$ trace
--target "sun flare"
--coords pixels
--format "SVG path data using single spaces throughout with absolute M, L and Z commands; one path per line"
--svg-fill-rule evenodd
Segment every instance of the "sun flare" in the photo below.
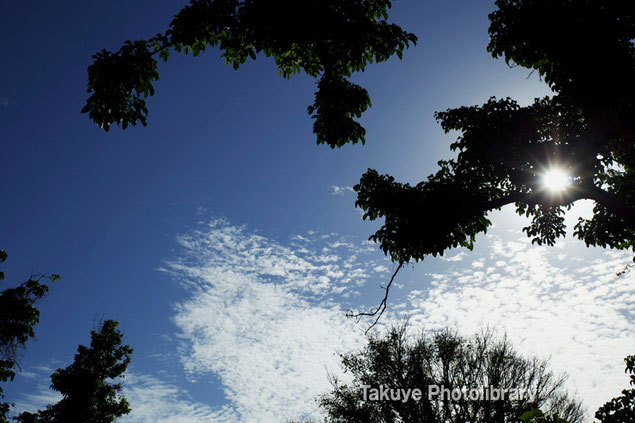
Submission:
M 542 177 L 542 181 L 545 188 L 550 191 L 555 192 L 559 192 L 565 190 L 570 184 L 570 178 L 567 173 L 560 169 L 549 169 Z

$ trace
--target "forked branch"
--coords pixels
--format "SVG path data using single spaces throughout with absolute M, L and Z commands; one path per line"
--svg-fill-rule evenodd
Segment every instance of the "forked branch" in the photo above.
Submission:
M 387 306 L 387 301 L 389 294 L 390 289 L 393 282 L 397 274 L 405 262 L 401 261 L 400 262 L 396 269 L 392 275 L 388 284 L 384 289 L 385 293 L 384 297 L 378 306 L 370 311 L 366 312 L 361 312 L 355 313 L 351 310 L 347 310 L 346 316 L 351 318 L 355 318 L 357 323 L 360 321 L 362 317 L 369 316 L 377 316 L 373 323 L 365 330 L 365 335 L 376 325 L 383 314 Z

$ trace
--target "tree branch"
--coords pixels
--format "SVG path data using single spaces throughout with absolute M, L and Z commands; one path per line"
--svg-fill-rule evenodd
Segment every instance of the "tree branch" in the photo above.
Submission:
M 605 207 L 611 212 L 626 222 L 631 224 L 635 223 L 635 208 L 623 202 L 615 195 L 599 188 L 591 184 L 575 186 L 568 188 L 563 194 L 552 194 L 540 192 L 534 193 L 529 193 L 513 192 L 505 196 L 483 202 L 480 207 L 485 211 L 496 209 L 508 204 L 520 202 L 535 206 L 535 205 L 562 206 L 581 199 L 590 199 Z
M 389 292 L 394 279 L 404 263 L 402 260 L 392 275 L 388 284 L 385 288 L 385 295 L 379 306 L 372 310 L 373 311 L 365 312 L 353 313 L 351 309 L 346 312 L 347 317 L 355 318 L 358 323 L 363 316 L 377 316 L 375 320 L 367 329 L 364 333 L 365 335 L 376 325 L 386 309 Z
M 628 224 L 635 225 L 635 208 L 623 202 L 619 197 L 612 193 L 603 190 L 593 185 L 586 187 L 587 194 L 586 198 L 591 199 L 607 208 L 611 212 L 622 219 Z

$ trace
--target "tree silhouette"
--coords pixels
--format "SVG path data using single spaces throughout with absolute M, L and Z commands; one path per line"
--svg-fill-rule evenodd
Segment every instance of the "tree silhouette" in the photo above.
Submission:
M 622 395 L 613 399 L 605 404 L 595 413 L 595 417 L 602 423 L 635 423 L 635 354 L 625 358 L 626 366 L 625 372 L 630 374 L 630 383 L 634 388 L 622 390 Z
M 429 255 L 436 256 L 459 246 L 472 249 L 477 235 L 492 225 L 487 213 L 515 203 L 516 212 L 533 220 L 523 230 L 533 243 L 551 245 L 566 232 L 564 214 L 577 200 L 588 199 L 595 202 L 592 219 L 580 218 L 572 233 L 587 245 L 635 250 L 635 83 L 635 7 L 632 3 L 608 2 L 600 0 L 496 0 L 497 10 L 490 14 L 488 51 L 496 58 L 503 57 L 508 65 L 524 67 L 538 72 L 555 94 L 523 107 L 513 100 L 491 98 L 484 105 L 451 109 L 434 114 L 445 132 L 459 131 L 461 135 L 449 148 L 458 154 L 455 159 L 438 161 L 439 170 L 417 185 L 396 182 L 393 177 L 369 168 L 354 189 L 357 193 L 356 206 L 364 210 L 363 219 L 384 219 L 383 225 L 370 237 L 400 268 L 403 263 L 422 260 Z M 385 309 L 390 283 L 381 304 L 369 312 L 354 314 L 358 318 L 365 315 L 377 316 L 374 325 Z M 558 186 L 549 186 L 554 174 L 560 178 Z
M 395 182 L 394 178 L 369 169 L 354 188 L 357 193 L 356 205 L 364 210 L 364 219 L 384 218 L 384 224 L 372 237 L 393 260 L 401 263 L 443 253 L 448 249 L 460 246 L 472 248 L 477 234 L 485 231 L 491 224 L 486 213 L 514 203 L 518 213 L 532 218 L 531 224 L 522 230 L 536 243 L 552 245 L 565 234 L 564 213 L 576 200 L 589 199 L 595 202 L 592 220 L 579 219 L 573 234 L 588 245 L 635 250 L 635 144 L 634 140 L 635 92 L 635 6 L 630 2 L 607 2 L 600 0 L 498 0 L 490 19 L 488 51 L 495 57 L 503 57 L 508 64 L 536 70 L 554 92 L 554 96 L 537 99 L 531 105 L 522 107 L 512 99 L 491 99 L 482 106 L 462 107 L 434 114 L 445 131 L 459 131 L 461 136 L 449 147 L 458 154 L 455 159 L 439 161 L 439 171 L 414 186 Z M 564 180 L 558 190 L 549 190 L 544 178 L 557 171 Z
M 496 10 L 490 16 L 488 52 L 512 66 L 521 66 L 538 72 L 555 94 L 523 107 L 510 98 L 490 100 L 481 106 L 459 107 L 434 114 L 446 132 L 458 131 L 462 134 L 449 148 L 458 153 L 455 159 L 439 161 L 439 170 L 414 186 L 369 169 L 354 188 L 357 193 L 356 206 L 364 210 L 364 219 L 384 219 L 383 225 L 370 237 L 399 265 L 437 255 L 457 246 L 472 248 L 477 235 L 492 225 L 487 213 L 513 203 L 518 214 L 533 218 L 523 230 L 535 243 L 552 245 L 565 233 L 564 212 L 580 199 L 594 200 L 593 218 L 578 220 L 573 234 L 588 245 L 635 250 L 635 138 L 635 83 L 635 6 L 630 2 L 608 2 L 601 0 L 496 0 Z M 219 47 L 227 64 L 237 67 L 260 52 L 275 58 L 281 76 L 288 77 L 301 71 L 319 79 L 314 105 L 310 106 L 317 141 L 335 147 L 364 140 L 365 131 L 355 119 L 371 104 L 366 90 L 346 80 L 354 72 L 362 70 L 370 63 L 384 61 L 416 42 L 415 36 L 386 21 L 390 0 L 312 0 L 300 2 L 288 0 L 193 0 L 174 17 L 167 31 L 147 40 L 128 42 L 116 53 L 103 50 L 94 56 L 95 61 L 89 68 L 89 98 L 83 111 L 106 130 L 115 122 L 125 129 L 129 124 L 146 123 L 146 98 L 153 93 L 152 81 L 158 79 L 156 56 L 167 60 L 171 50 L 197 55 L 209 46 Z M 548 190 L 545 178 L 551 173 L 560 174 L 560 189 Z M 384 303 L 367 315 L 375 315 L 385 308 Z
M 121 416 L 130 412 L 130 408 L 126 399 L 120 394 L 122 387 L 121 383 L 114 383 L 117 379 L 123 376 L 130 361 L 130 356 L 133 351 L 128 345 L 122 345 L 123 334 L 117 329 L 118 322 L 111 320 L 105 320 L 98 331 L 92 330 L 90 347 L 79 345 L 73 363 L 64 369 L 57 369 L 51 376 L 52 388 L 62 394 L 63 398 L 57 403 L 35 413 L 23 413 L 15 419 L 22 423 L 111 423 Z
M 393 329 L 382 337 L 370 337 L 367 346 L 359 353 L 342 355 L 342 369 L 351 375 L 353 382 L 345 383 L 333 379 L 333 390 L 320 398 L 320 405 L 326 413 L 328 422 L 361 422 L 496 423 L 530 421 L 559 421 L 563 419 L 570 423 L 581 422 L 583 417 L 580 403 L 570 398 L 563 389 L 564 377 L 558 377 L 548 370 L 547 362 L 534 358 L 524 358 L 517 354 L 506 339 L 496 339 L 490 331 L 468 338 L 460 336 L 446 329 L 429 336 L 408 337 L 404 325 Z M 493 392 L 492 388 L 527 389 L 525 397 L 515 399 L 510 395 L 496 400 L 492 397 L 470 397 L 470 392 Z M 373 398 L 373 392 L 381 391 L 382 386 L 386 389 L 412 389 L 409 399 L 403 391 L 400 398 L 391 393 L 388 400 L 380 395 Z M 447 388 L 449 392 L 465 389 L 466 396 L 441 395 L 435 386 Z M 421 395 L 415 397 L 414 389 L 420 389 Z
M 124 128 L 141 122 L 145 127 L 148 111 L 144 100 L 154 93 L 153 82 L 159 78 L 155 56 L 166 61 L 171 51 L 190 53 L 196 56 L 208 47 L 219 47 L 226 64 L 238 69 L 248 58 L 255 59 L 258 53 L 274 58 L 280 74 L 287 79 L 300 71 L 319 80 L 315 100 L 308 110 L 315 122 L 313 128 L 318 143 L 325 143 L 333 148 L 349 142 L 365 142 L 365 129 L 353 118 L 358 118 L 371 105 L 367 90 L 347 80 L 354 72 L 363 71 L 368 63 L 385 61 L 393 55 L 401 56 L 404 49 L 417 40 L 415 36 L 386 21 L 390 0 L 191 0 L 173 19 L 166 32 L 146 40 L 128 41 L 115 54 L 104 49 L 93 56 L 95 61 L 89 68 L 88 92 L 92 93 L 82 111 L 87 112 L 92 120 L 106 130 L 114 123 Z
M 13 380 L 16 374 L 17 358 L 19 351 L 24 348 L 28 340 L 35 337 L 34 327 L 39 321 L 40 312 L 34 304 L 46 295 L 49 289 L 47 285 L 40 282 L 41 278 L 35 280 L 32 276 L 29 280 L 14 288 L 6 288 L 0 292 L 0 382 L 6 383 Z M 0 423 L 7 423 L 10 409 L 12 404 L 4 401 L 5 397 L 2 387 L 0 385 Z M 0 249 L 0 264 L 6 260 L 8 254 Z M 59 275 L 44 276 L 52 281 L 59 279 Z M 4 272 L 0 271 L 0 280 L 4 279 Z

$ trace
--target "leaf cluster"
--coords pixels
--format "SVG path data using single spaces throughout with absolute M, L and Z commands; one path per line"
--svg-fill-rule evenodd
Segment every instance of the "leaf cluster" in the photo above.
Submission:
M 129 364 L 133 348 L 122 344 L 123 333 L 117 329 L 118 322 L 111 320 L 105 320 L 99 329 L 91 331 L 91 342 L 89 347 L 79 345 L 72 364 L 67 367 L 58 369 L 51 375 L 52 388 L 62 394 L 63 398 L 57 403 L 35 413 L 22 413 L 16 420 L 24 423 L 113 423 L 117 418 L 130 412 L 129 402 L 121 395 L 122 384 L 115 381 L 123 376 Z
M 485 231 L 492 224 L 485 216 L 485 211 L 479 211 L 479 192 L 491 188 L 478 186 L 476 178 L 468 178 L 448 180 L 447 176 L 455 169 L 456 162 L 439 162 L 442 169 L 426 181 L 413 186 L 395 182 L 393 177 L 386 175 L 379 175 L 375 170 L 369 169 L 354 188 L 358 194 L 356 205 L 364 210 L 363 218 L 372 220 L 383 217 L 386 223 L 370 238 L 375 242 L 379 242 L 382 250 L 396 262 L 407 262 L 411 260 L 422 260 L 425 255 L 442 255 L 446 249 L 461 246 L 472 249 L 477 233 Z
M 613 399 L 605 404 L 595 413 L 595 417 L 602 423 L 635 423 L 635 388 L 622 390 L 622 395 Z M 630 385 L 635 386 L 635 354 L 625 358 L 626 368 L 625 373 L 630 374 Z
M 18 352 L 24 348 L 28 340 L 35 337 L 34 326 L 39 322 L 40 312 L 34 305 L 48 293 L 49 287 L 41 282 L 41 278 L 36 279 L 32 278 L 18 286 L 0 291 L 0 382 L 8 382 L 13 380 L 16 374 L 15 368 L 18 364 Z M 7 415 L 12 404 L 7 402 L 0 402 L 0 422 L 3 423 L 7 421 Z M 7 253 L 0 249 L 0 264 L 7 259 Z M 60 278 L 57 274 L 44 277 L 52 282 Z M 5 399 L 2 387 L 0 387 L 0 401 Z M 4 272 L 0 271 L 0 280 L 4 279 Z
M 250 58 L 255 59 L 258 54 L 273 57 L 281 75 L 286 78 L 301 72 L 315 78 L 320 77 L 314 103 L 307 109 L 315 121 L 313 127 L 318 143 L 325 143 L 334 148 L 349 143 L 365 142 L 365 131 L 356 120 L 371 104 L 366 90 L 348 80 L 354 72 L 363 71 L 368 64 L 385 61 L 396 54 L 400 59 L 406 47 L 417 42 L 417 37 L 386 21 L 391 2 L 387 0 L 192 0 L 172 20 L 167 31 L 147 40 L 129 41 L 118 51 L 114 53 L 104 50 L 93 56 L 94 62 L 89 68 L 88 91 L 91 95 L 82 111 L 106 131 L 115 123 L 123 128 L 140 123 L 145 126 L 147 121 L 146 98 L 154 94 L 153 82 L 159 78 L 155 56 L 167 61 L 171 51 L 181 52 L 197 56 L 209 47 L 218 48 L 225 63 L 237 69 Z
M 504 57 L 508 64 L 538 71 L 556 94 L 550 97 L 536 99 L 532 105 L 520 106 L 515 100 L 490 98 L 484 105 L 450 109 L 434 114 L 445 132 L 459 131 L 458 139 L 450 147 L 456 154 L 456 159 L 439 162 L 440 170 L 415 186 L 395 182 L 393 178 L 370 169 L 355 188 L 357 195 L 356 205 L 364 210 L 364 217 L 370 219 L 384 218 L 384 224 L 372 237 L 394 261 L 422 260 L 427 254 L 440 255 L 447 249 L 459 246 L 471 248 L 477 233 L 485 232 L 490 223 L 486 218 L 487 213 L 508 204 L 515 204 L 517 213 L 532 218 L 531 224 L 522 230 L 536 243 L 552 245 L 565 234 L 564 213 L 577 200 L 590 199 L 596 202 L 592 219 L 581 219 L 574 228 L 574 235 L 589 245 L 635 250 L 635 120 L 635 46 L 634 8 L 631 4 L 593 0 L 497 0 L 497 10 L 490 15 L 490 41 L 488 49 L 494 57 Z M 541 178 L 552 167 L 570 175 L 571 185 L 562 192 L 548 192 Z

